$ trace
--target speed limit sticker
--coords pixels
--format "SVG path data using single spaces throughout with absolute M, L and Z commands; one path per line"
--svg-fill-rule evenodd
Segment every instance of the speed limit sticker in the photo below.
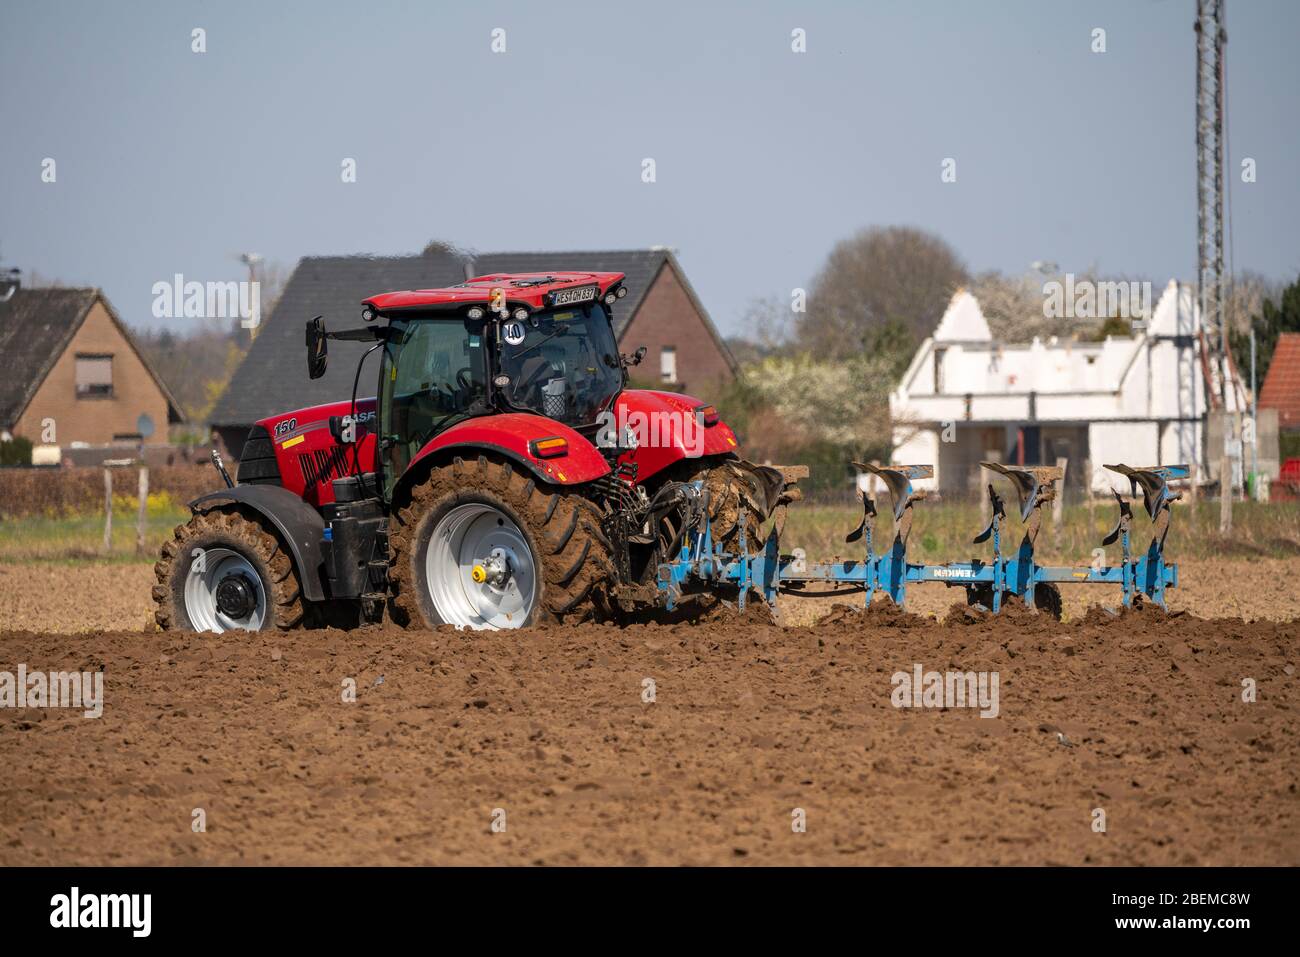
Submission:
M 522 322 L 514 321 L 503 324 L 502 330 L 505 341 L 511 345 L 518 345 L 524 342 L 526 335 L 526 329 Z

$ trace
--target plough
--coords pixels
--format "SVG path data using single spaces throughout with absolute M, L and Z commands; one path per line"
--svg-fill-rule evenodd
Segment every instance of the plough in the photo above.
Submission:
M 981 465 L 1009 479 L 1017 493 L 1023 536 L 1015 551 L 1004 550 L 1007 517 L 1004 499 L 989 484 L 990 522 L 973 540 L 974 544 L 992 543 L 989 559 L 931 564 L 908 561 L 907 550 L 915 504 L 925 499 L 925 491 L 913 489 L 912 481 L 933 477 L 933 466 L 852 464 L 857 470 L 878 476 L 886 488 L 895 532 L 887 547 L 876 552 L 877 502 L 868 490 L 860 493 L 864 513 L 860 525 L 846 536 L 846 544 L 863 543 L 863 557 L 809 563 L 801 553 L 780 554 L 780 537 L 784 523 L 783 505 L 779 506 L 772 528 L 758 551 L 749 552 L 743 515 L 734 554 L 714 543 L 709 517 L 708 493 L 701 482 L 694 483 L 688 506 L 687 531 L 678 557 L 657 567 L 657 585 L 667 608 L 672 609 L 689 588 L 731 585 L 739 589 L 738 604 L 743 611 L 750 592 L 755 592 L 773 608 L 778 594 L 821 596 L 862 592 L 867 606 L 879 591 L 902 608 L 909 583 L 930 582 L 965 587 L 968 604 L 999 613 L 1011 597 L 1060 617 L 1059 583 L 1121 585 L 1124 606 L 1131 606 L 1139 594 L 1164 608 L 1166 589 L 1178 586 L 1178 565 L 1165 562 L 1164 545 L 1171 516 L 1170 505 L 1181 497 L 1168 483 L 1189 477 L 1187 465 L 1135 467 L 1119 464 L 1104 467 L 1128 478 L 1132 497 L 1141 489 L 1144 508 L 1152 522 L 1152 536 L 1144 553 L 1133 552 L 1133 510 L 1127 498 L 1115 492 L 1119 513 L 1116 525 L 1102 540 L 1102 547 L 1120 543 L 1121 561 L 1111 566 L 1098 559 L 1088 566 L 1040 566 L 1033 557 L 1043 506 L 1053 501 L 1062 472 L 1056 467 L 1023 467 L 983 461 Z M 813 583 L 843 585 L 838 591 L 804 591 Z

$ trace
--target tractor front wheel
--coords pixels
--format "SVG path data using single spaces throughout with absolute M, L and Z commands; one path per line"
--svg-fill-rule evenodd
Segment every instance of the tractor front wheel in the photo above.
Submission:
M 506 462 L 482 456 L 472 462 L 457 458 L 450 465 L 434 469 L 427 479 L 412 489 L 409 504 L 398 511 L 389 537 L 392 616 L 397 623 L 412 627 L 435 627 L 444 623 L 475 629 L 506 629 L 559 620 L 586 620 L 602 616 L 616 574 L 595 507 L 579 494 L 559 486 L 543 485 Z
M 230 507 L 197 513 L 186 524 L 176 527 L 173 539 L 163 545 L 160 559 L 155 566 L 156 584 L 153 589 L 156 622 L 161 628 L 195 632 L 264 631 L 293 628 L 305 618 L 300 583 L 291 557 L 268 527 Z

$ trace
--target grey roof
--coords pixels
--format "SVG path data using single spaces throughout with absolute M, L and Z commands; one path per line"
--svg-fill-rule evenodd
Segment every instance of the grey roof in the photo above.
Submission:
M 368 297 L 384 292 L 445 287 L 462 282 L 469 275 L 576 270 L 624 272 L 628 295 L 614 306 L 615 334 L 620 337 L 664 264 L 675 261 L 667 248 L 633 250 L 552 252 L 511 252 L 474 254 L 470 263 L 449 252 L 397 257 L 352 256 L 344 257 L 310 257 L 300 260 L 271 316 L 265 319 L 249 352 L 211 415 L 212 426 L 244 426 L 271 414 L 351 397 L 357 360 L 371 344 L 331 341 L 329 366 L 323 378 L 313 381 L 306 376 L 304 323 L 313 316 L 324 315 L 328 327 L 341 328 L 360 325 L 360 303 Z M 377 357 L 369 358 L 357 388 L 359 397 L 373 396 L 378 373 Z M 679 268 L 677 273 L 715 339 L 722 342 Z
M 164 382 L 137 347 L 129 332 L 107 300 L 97 288 L 44 288 L 19 288 L 6 300 L 0 302 L 0 354 L 4 363 L 4 373 L 0 378 L 0 426 L 12 427 L 24 411 L 55 364 L 65 351 L 97 300 L 102 301 L 111 319 L 159 386 L 169 403 L 170 421 L 183 421 L 181 410 Z

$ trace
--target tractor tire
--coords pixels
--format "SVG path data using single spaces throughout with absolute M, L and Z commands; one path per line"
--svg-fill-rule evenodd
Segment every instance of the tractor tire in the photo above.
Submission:
M 270 528 L 230 506 L 194 514 L 188 522 L 175 528 L 173 539 L 164 544 L 154 570 L 157 581 L 152 593 L 156 605 L 155 620 L 161 629 L 195 632 L 256 631 L 286 630 L 301 625 L 306 611 L 299 579 L 291 556 Z
M 481 629 L 513 628 L 549 622 L 599 620 L 608 616 L 612 604 L 609 599 L 617 575 L 595 505 L 573 489 L 541 483 L 505 461 L 484 455 L 474 460 L 455 458 L 451 464 L 438 468 L 411 490 L 409 503 L 396 512 L 389 533 L 390 617 L 400 626 L 429 629 L 444 624 Z M 480 573 L 498 576 L 481 579 Z
M 736 551 L 739 545 L 740 516 L 744 507 L 746 546 L 751 553 L 760 549 L 763 542 L 760 531 L 772 512 L 774 500 L 756 472 L 757 467 L 749 463 L 734 459 L 712 460 L 705 459 L 690 463 L 674 478 L 686 482 L 702 480 L 709 497 L 709 517 L 713 540 L 727 550 Z

